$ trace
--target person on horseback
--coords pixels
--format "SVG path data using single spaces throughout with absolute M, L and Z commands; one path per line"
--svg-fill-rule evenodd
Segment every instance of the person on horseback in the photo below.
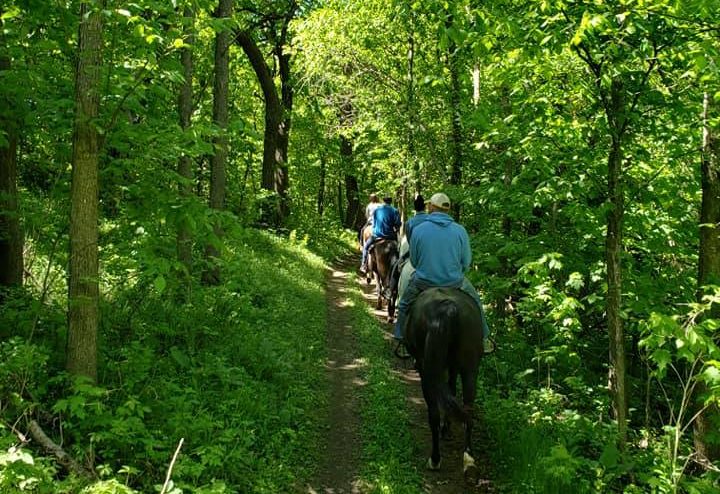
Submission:
M 368 253 L 373 243 L 380 239 L 391 239 L 396 240 L 398 232 L 402 223 L 398 210 L 392 206 L 392 198 L 388 196 L 383 198 L 383 204 L 373 211 L 372 224 L 373 227 L 372 234 L 368 239 L 363 246 L 360 272 L 367 273 L 367 261 Z
M 371 193 L 369 197 L 369 202 L 365 209 L 365 215 L 367 224 L 372 224 L 374 211 L 383 204 L 376 193 Z
M 395 285 L 399 295 L 403 292 L 407 284 L 410 275 L 414 270 L 411 264 L 405 268 L 409 262 L 410 252 L 410 246 L 409 241 L 413 229 L 428 218 L 424 197 L 420 193 L 415 197 L 413 205 L 415 212 L 414 216 L 405 223 L 404 230 L 404 236 L 401 242 L 399 252 L 399 261 L 394 265 L 391 279 Z
M 363 233 L 368 226 L 372 226 L 373 219 L 373 215 L 375 210 L 383 204 L 376 193 L 371 193 L 369 197 L 369 202 L 365 208 L 365 215 L 366 221 L 358 231 L 358 240 L 361 249 L 364 244 Z
M 401 299 L 398 308 L 398 315 L 393 336 L 401 342 L 409 308 L 422 291 L 431 287 L 443 287 L 458 288 L 472 297 L 478 305 L 482 321 L 484 353 L 494 352 L 494 345 L 489 338 L 489 333 L 481 298 L 464 274 L 469 268 L 472 256 L 468 234 L 464 227 L 454 221 L 448 213 L 451 205 L 448 196 L 443 193 L 436 193 L 431 198 L 428 208 L 430 213 L 425 220 L 417 224 L 411 229 L 410 244 L 410 260 L 415 270 Z

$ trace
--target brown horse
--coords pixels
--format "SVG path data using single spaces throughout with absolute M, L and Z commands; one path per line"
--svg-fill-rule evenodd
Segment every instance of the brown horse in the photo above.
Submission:
M 465 424 L 465 436 L 463 462 L 465 478 L 478 476 L 472 452 L 473 411 L 476 394 L 476 382 L 480 360 L 483 355 L 483 336 L 481 312 L 472 298 L 458 289 L 444 288 L 431 288 L 422 292 L 410 308 L 405 329 L 405 343 L 409 352 L 416 360 L 416 365 L 420 375 L 423 393 L 428 409 L 428 419 L 432 435 L 432 452 L 427 466 L 435 471 L 440 468 L 439 438 L 441 430 L 440 407 L 446 412 L 443 432 L 449 432 L 449 413 L 459 417 Z M 463 406 L 459 404 L 455 396 L 458 375 L 461 379 Z
M 368 273 L 374 274 L 377 300 L 376 307 L 380 311 L 383 307 L 383 299 L 387 300 L 388 322 L 393 322 L 394 318 L 397 295 L 397 284 L 392 282 L 393 267 L 398 261 L 399 256 L 397 240 L 391 239 L 379 239 L 374 242 L 368 254 Z

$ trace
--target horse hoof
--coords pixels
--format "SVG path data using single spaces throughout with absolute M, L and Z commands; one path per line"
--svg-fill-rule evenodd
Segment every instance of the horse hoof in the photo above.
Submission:
M 463 472 L 465 481 L 469 483 L 474 485 L 478 482 L 480 475 L 478 467 L 476 466 L 475 461 L 466 451 L 463 455 Z
M 428 458 L 427 467 L 430 470 L 436 471 L 440 470 L 441 460 L 439 460 L 436 465 L 431 458 Z

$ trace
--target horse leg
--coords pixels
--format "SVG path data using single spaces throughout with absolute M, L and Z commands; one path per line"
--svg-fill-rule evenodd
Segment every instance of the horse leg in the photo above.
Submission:
M 479 478 L 479 472 L 472 453 L 472 441 L 474 404 L 476 395 L 476 383 L 478 370 L 474 369 L 472 372 L 462 372 L 463 402 L 463 409 L 465 413 L 465 438 L 463 460 L 463 470 L 465 479 L 470 482 L 476 483 Z
M 388 317 L 387 322 L 391 324 L 394 320 L 395 308 L 395 299 L 392 293 L 391 296 L 389 300 L 388 301 Z
M 437 386 L 434 386 L 421 376 L 421 381 L 423 393 L 428 409 L 428 420 L 432 436 L 432 450 L 430 458 L 428 460 L 427 467 L 432 470 L 439 470 L 441 461 L 439 444 L 440 432 L 440 419 L 439 400 Z
M 377 310 L 382 310 L 383 306 L 383 303 L 380 274 L 376 273 L 375 273 L 376 295 L 376 306 Z
M 452 367 L 448 369 L 448 387 L 452 396 L 456 397 L 458 371 Z M 444 418 L 441 429 L 441 438 L 448 439 L 452 438 L 451 423 L 450 414 L 445 412 Z

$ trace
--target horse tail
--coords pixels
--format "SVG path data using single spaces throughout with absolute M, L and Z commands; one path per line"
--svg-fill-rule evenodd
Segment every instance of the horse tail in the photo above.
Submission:
M 446 377 L 448 364 L 450 345 L 453 329 L 458 327 L 460 323 L 459 311 L 455 302 L 448 299 L 440 301 L 433 316 L 428 319 L 423 364 L 423 376 L 434 390 L 443 408 L 448 412 L 464 420 L 466 419 L 466 414 L 456 397 L 451 394 Z

